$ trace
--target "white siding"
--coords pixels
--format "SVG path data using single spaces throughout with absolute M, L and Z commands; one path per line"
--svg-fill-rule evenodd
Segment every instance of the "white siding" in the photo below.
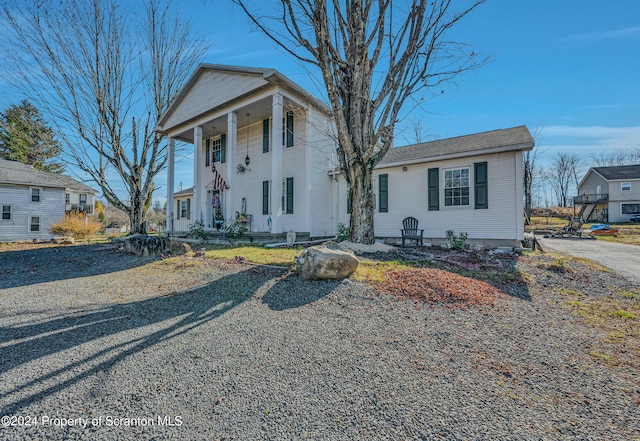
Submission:
M 388 174 L 388 212 L 380 214 L 377 200 L 374 218 L 375 237 L 401 237 L 402 219 L 411 216 L 418 219 L 420 228 L 425 230 L 425 238 L 433 239 L 437 242 L 445 238 L 447 230 L 453 230 L 457 233 L 466 232 L 470 239 L 506 240 L 515 243 L 522 239 L 522 183 L 518 169 L 522 167 L 521 154 L 512 152 L 453 160 L 441 161 L 407 166 L 406 172 L 401 166 L 374 170 L 376 200 L 378 196 L 377 182 L 379 174 Z M 470 206 L 444 207 L 444 170 L 467 167 L 470 171 Z M 474 162 L 488 162 L 488 209 L 475 209 L 473 192 L 474 172 Z M 439 168 L 440 206 L 438 211 L 428 211 L 427 170 L 435 167 Z M 345 181 L 341 178 L 339 182 L 340 201 L 338 222 L 349 225 L 349 216 L 346 210 L 347 191 Z
M 172 127 L 197 116 L 214 108 L 226 102 L 241 96 L 249 92 L 254 89 L 267 84 L 267 81 L 263 79 L 261 75 L 237 73 L 227 73 L 211 71 L 205 71 L 198 79 L 164 123 L 164 127 Z
M 335 159 L 335 138 L 333 125 L 325 115 L 312 108 L 310 112 L 309 129 L 309 144 L 307 148 L 309 158 L 310 190 L 310 207 L 311 237 L 323 237 L 335 235 L 335 225 L 337 224 L 333 218 L 333 208 L 334 198 L 331 191 L 332 187 L 331 181 L 333 178 L 328 175 L 332 161 L 332 154 Z
M 11 205 L 11 220 L 0 220 L 0 241 L 18 241 L 38 239 L 49 239 L 54 236 L 50 233 L 51 225 L 62 220 L 65 214 L 65 190 L 60 188 L 41 188 L 40 195 L 40 202 L 31 202 L 30 186 L 4 185 L 0 186 L 0 205 Z M 40 232 L 29 232 L 31 216 L 40 216 Z

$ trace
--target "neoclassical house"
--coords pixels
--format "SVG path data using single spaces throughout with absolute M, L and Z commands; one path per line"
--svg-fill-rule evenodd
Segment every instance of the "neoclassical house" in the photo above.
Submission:
M 156 130 L 168 138 L 168 188 L 167 232 L 182 230 L 185 217 L 191 222 L 201 220 L 207 229 L 216 230 L 222 220 L 241 215 L 249 220 L 250 233 L 281 234 L 293 229 L 302 237 L 318 238 L 335 236 L 339 223 L 349 224 L 349 210 L 347 186 L 337 164 L 335 128 L 325 104 L 274 69 L 201 64 L 160 120 Z M 522 152 L 533 148 L 533 139 L 525 126 L 511 128 L 391 149 L 374 172 L 374 190 L 376 195 L 375 228 L 377 238 L 399 237 L 403 218 L 410 216 L 418 218 L 426 238 L 436 242 L 444 237 L 447 229 L 468 233 L 472 240 L 493 245 L 516 245 L 523 236 Z M 194 145 L 193 193 L 186 204 L 182 198 L 174 198 L 175 145 L 177 139 Z

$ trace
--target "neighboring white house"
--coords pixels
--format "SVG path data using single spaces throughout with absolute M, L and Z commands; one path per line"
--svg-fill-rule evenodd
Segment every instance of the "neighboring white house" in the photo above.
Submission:
M 53 236 L 50 232 L 51 225 L 62 220 L 67 212 L 82 212 L 88 215 L 93 213 L 96 191 L 89 187 L 65 175 L 38 171 L 31 166 L 14 161 L 0 158 L 0 204 L 2 211 L 0 221 L 0 241 L 16 241 L 38 239 L 48 239 Z
M 191 222 L 191 201 L 193 198 L 193 187 L 191 187 L 174 193 L 173 204 L 175 216 L 174 223 L 174 231 L 187 231 Z M 207 228 L 211 229 L 211 223 L 208 222 Z
M 595 209 L 592 218 L 604 222 L 629 222 L 631 215 L 640 213 L 640 165 L 624 165 L 626 166 L 591 167 L 578 185 L 578 196 L 574 198 L 574 204 L 578 206 L 583 203 L 595 203 Z
M 233 218 L 235 212 L 251 216 L 251 231 L 279 234 L 292 230 L 314 238 L 335 236 L 338 223 L 349 224 L 347 188 L 335 161 L 336 140 L 334 125 L 324 104 L 275 70 L 203 64 L 197 69 L 178 96 L 160 120 L 156 130 L 168 137 L 169 170 L 167 200 L 174 201 L 167 213 L 167 232 L 180 231 L 184 211 L 173 194 L 175 140 L 194 144 L 194 185 L 192 198 L 184 198 L 190 222 L 201 220 L 208 229 L 215 230 L 214 206 L 218 201 L 225 219 Z M 390 149 L 374 172 L 374 190 L 376 194 L 375 233 L 378 238 L 399 237 L 403 219 L 408 216 L 417 217 L 427 238 L 439 242 L 449 229 L 468 233 L 470 239 L 492 245 L 516 245 L 523 237 L 522 151 L 533 149 L 533 139 L 525 126 Z

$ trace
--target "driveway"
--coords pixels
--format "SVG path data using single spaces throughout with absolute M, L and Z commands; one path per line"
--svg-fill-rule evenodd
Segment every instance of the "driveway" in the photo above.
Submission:
M 599 240 L 595 240 L 574 238 L 547 238 L 543 239 L 539 238 L 538 240 L 545 252 L 551 251 L 552 252 L 563 253 L 592 260 L 626 278 L 633 283 L 640 284 L 640 247 L 636 246 L 616 243 Z

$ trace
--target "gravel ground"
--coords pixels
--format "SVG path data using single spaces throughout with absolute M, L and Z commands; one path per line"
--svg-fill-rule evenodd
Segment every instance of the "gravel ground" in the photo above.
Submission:
M 615 275 L 581 267 L 562 276 L 538 267 L 534 258 L 522 258 L 512 264 L 527 274 L 528 284 L 518 284 L 492 308 L 460 310 L 417 302 L 396 300 L 355 281 L 309 282 L 281 270 L 225 261 L 184 257 L 165 260 L 128 256 L 96 245 L 0 252 L 0 406 L 8 427 L 0 427 L 0 439 L 155 439 L 251 440 L 297 439 L 340 440 L 362 439 L 511 440 L 531 439 L 622 440 L 640 439 L 640 379 L 638 372 L 594 362 L 588 351 L 601 335 L 570 312 L 556 288 L 569 286 L 581 289 L 589 296 L 611 296 L 616 289 L 637 289 Z

